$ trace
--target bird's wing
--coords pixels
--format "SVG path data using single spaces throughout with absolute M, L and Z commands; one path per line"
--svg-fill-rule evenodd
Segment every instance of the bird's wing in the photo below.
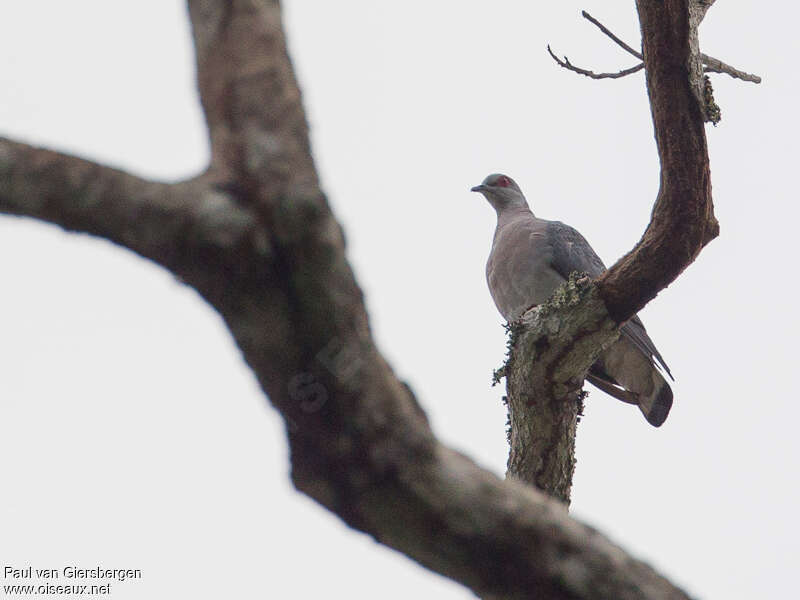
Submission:
M 552 249 L 552 266 L 564 279 L 568 279 L 571 273 L 576 271 L 588 273 L 591 277 L 596 277 L 605 271 L 605 265 L 586 240 L 577 230 L 561 222 L 555 221 L 548 221 L 546 230 Z
M 487 279 L 491 294 L 501 314 L 510 322 L 516 320 L 528 309 L 547 300 L 564 279 L 551 265 L 552 257 L 551 242 L 547 234 L 546 223 L 535 218 L 528 210 L 505 221 L 496 231 L 491 253 L 487 262 Z
M 565 280 L 574 271 L 585 272 L 595 278 L 606 270 L 605 265 L 586 240 L 577 230 L 560 222 L 548 222 L 548 233 L 552 246 L 552 266 Z M 651 358 L 654 358 L 672 379 L 670 370 L 647 333 L 641 320 L 635 315 L 621 327 L 621 334 L 628 338 L 642 353 Z
M 647 333 L 643 324 L 637 314 L 624 324 L 621 329 L 621 333 L 627 337 L 637 348 L 652 359 L 653 357 L 674 382 L 674 379 L 669 368 L 662 357 Z

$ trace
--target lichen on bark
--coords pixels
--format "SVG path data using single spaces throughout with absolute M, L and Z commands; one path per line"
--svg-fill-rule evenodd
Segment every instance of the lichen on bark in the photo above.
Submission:
M 605 347 L 614 342 L 619 335 L 618 326 L 609 316 L 594 282 L 586 274 L 573 273 L 547 302 L 527 311 L 520 320 L 509 327 L 511 333 L 509 358 L 505 366 L 511 447 L 506 475 L 527 482 L 568 504 L 575 461 L 575 433 L 584 395 L 581 391 L 585 374 Z

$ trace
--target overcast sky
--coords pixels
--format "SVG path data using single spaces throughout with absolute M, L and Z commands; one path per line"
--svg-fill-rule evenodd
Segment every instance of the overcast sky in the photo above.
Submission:
M 616 70 L 635 64 L 579 15 L 585 8 L 635 46 L 639 42 L 634 2 L 564 1 L 559 3 L 455 1 L 285 0 L 285 17 L 292 55 L 300 78 L 323 186 L 347 233 L 350 259 L 366 297 L 377 344 L 418 395 L 440 437 L 500 475 L 507 457 L 501 387 L 490 388 L 490 375 L 503 361 L 505 335 L 483 279 L 495 215 L 483 198 L 467 191 L 492 171 L 506 172 L 518 181 L 538 216 L 569 222 L 580 230 L 609 265 L 633 246 L 644 231 L 658 186 L 658 164 L 642 72 L 619 81 L 594 81 L 560 70 L 545 53 L 546 43 L 587 69 Z M 20 218 L 0 217 L 0 455 L 4 456 L 0 500 L 0 563 L 40 568 L 70 565 L 142 569 L 142 580 L 115 584 L 112 598 L 276 598 L 471 598 L 471 593 L 353 531 L 290 486 L 283 430 L 216 313 L 165 271 L 109 243 Z M 760 87 L 718 75 L 712 78 L 724 121 L 708 131 L 714 196 L 722 233 L 687 271 L 640 314 L 676 378 L 674 407 L 666 424 L 656 431 L 636 409 L 592 390 L 579 429 L 572 512 L 700 598 L 784 597 L 796 588 L 798 483 L 796 262 L 798 98 L 796 7 L 791 2 L 767 13 L 760 3 L 720 1 L 710 10 L 700 33 L 704 52 L 765 77 Z M 0 1 L 0 135 L 67 151 L 159 180 L 180 180 L 203 170 L 209 151 L 193 81 L 193 60 L 185 7 L 179 0 Z

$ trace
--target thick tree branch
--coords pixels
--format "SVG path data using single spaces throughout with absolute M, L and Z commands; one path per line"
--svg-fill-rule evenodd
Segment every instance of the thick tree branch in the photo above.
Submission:
M 185 209 L 180 200 L 167 207 L 164 197 L 174 196 L 171 186 L 147 181 L 117 170 L 85 160 L 0 138 L 0 205 L 5 213 L 29 216 L 60 225 L 68 230 L 86 231 L 124 245 L 127 233 L 138 226 L 141 216 L 147 223 L 144 227 L 154 226 L 168 239 L 175 238 L 176 227 L 169 227 L 169 219 L 149 219 L 156 214 L 181 213 Z M 158 251 L 153 249 L 147 253 L 154 254 Z M 139 244 L 141 249 L 147 251 L 143 244 Z
M 225 191 L 209 186 L 203 178 L 172 185 L 147 181 L 118 170 L 82 159 L 0 138 L 0 213 L 32 217 L 61 226 L 67 230 L 87 233 L 105 238 L 127 248 L 167 268 L 182 278 L 208 278 L 211 286 L 216 280 L 208 275 L 211 264 L 233 275 L 241 268 L 237 256 L 241 247 L 259 248 L 265 246 L 264 232 L 258 230 L 256 217 L 242 209 Z
M 661 167 L 661 182 L 651 221 L 642 239 L 633 250 L 621 259 L 598 280 L 600 290 L 612 317 L 620 323 L 631 317 L 670 283 L 693 261 L 704 246 L 718 235 L 719 227 L 713 212 L 709 164 L 703 112 L 695 96 L 689 68 L 693 37 L 690 27 L 688 3 L 696 0 L 637 0 L 637 6 L 641 23 L 647 86 Z
M 300 92 L 287 51 L 281 21 L 280 3 L 276 0 L 232 0 L 226 3 L 215 0 L 189 0 L 188 4 L 193 27 L 197 64 L 198 86 L 210 133 L 212 150 L 212 170 L 217 178 L 244 182 L 260 187 L 261 202 L 266 202 L 290 193 L 311 197 L 319 195 L 319 186 L 311 154 L 305 117 L 300 100 Z
M 569 505 L 574 465 L 576 427 L 583 403 L 583 375 L 596 360 L 602 350 L 620 336 L 615 322 L 609 318 L 596 287 L 588 276 L 574 276 L 553 295 L 547 303 L 527 312 L 519 323 L 512 326 L 511 353 L 505 369 L 510 432 L 510 450 L 507 475 L 531 484 Z

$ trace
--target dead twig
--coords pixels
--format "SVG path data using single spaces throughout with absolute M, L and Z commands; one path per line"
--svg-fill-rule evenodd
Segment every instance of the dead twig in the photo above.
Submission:
M 750 74 L 735 68 L 719 60 L 702 53 L 701 58 L 705 66 L 703 71 L 708 72 L 726 74 L 734 78 L 740 79 L 744 81 L 752 82 L 757 84 L 761 83 L 761 77 L 754 74 Z
M 734 78 L 755 83 L 761 83 L 761 77 L 754 74 L 747 73 L 729 65 L 720 60 L 705 54 L 701 54 L 701 59 L 704 65 L 704 72 L 709 72 L 729 75 Z M 582 16 L 597 27 L 603 33 L 627 52 L 638 59 L 643 61 L 643 55 L 622 40 L 595 18 L 586 11 L 582 11 Z M 603 76 L 593 77 L 589 71 L 575 67 L 567 61 L 565 65 L 550 52 L 551 56 L 562 66 L 575 72 L 599 79 L 604 78 L 617 78 L 640 70 L 643 65 L 638 68 L 633 68 L 620 71 L 621 74 L 599 74 Z M 714 2 L 705 2 L 709 6 Z
M 582 16 L 596 26 L 606 35 L 622 48 L 640 60 L 644 60 L 642 54 L 634 49 L 618 37 L 601 23 L 587 12 L 582 10 Z
M 548 44 L 547 50 L 551 57 L 562 67 L 579 74 L 595 79 L 615 79 L 623 77 L 639 71 L 644 68 L 644 64 L 641 63 L 633 67 L 616 72 L 610 73 L 598 73 L 578 67 L 572 64 L 566 56 L 561 61 L 553 52 Z

